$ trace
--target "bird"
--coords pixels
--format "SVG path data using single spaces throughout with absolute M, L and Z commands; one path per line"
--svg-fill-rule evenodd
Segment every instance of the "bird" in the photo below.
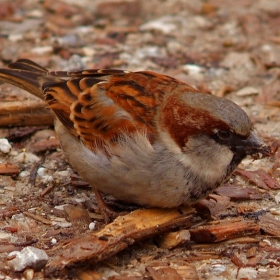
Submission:
M 91 185 L 101 208 L 105 211 L 100 192 L 111 195 L 121 201 L 150 207 L 171 208 L 183 205 L 192 205 L 212 192 L 223 183 L 246 156 L 258 154 L 269 157 L 270 149 L 254 132 L 252 122 L 243 109 L 228 99 L 202 92 L 187 84 L 172 77 L 150 71 L 133 72 L 115 69 L 93 69 L 78 71 L 49 71 L 29 59 L 19 59 L 0 70 L 0 81 L 12 84 L 44 100 L 55 116 L 55 130 L 66 159 L 81 178 Z

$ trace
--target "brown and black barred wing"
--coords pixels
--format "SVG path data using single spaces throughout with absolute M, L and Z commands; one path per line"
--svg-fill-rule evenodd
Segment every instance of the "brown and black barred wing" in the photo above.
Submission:
M 57 117 L 69 130 L 73 135 L 80 138 L 90 149 L 94 150 L 97 145 L 101 147 L 108 142 L 112 143 L 118 140 L 124 133 L 127 135 L 138 131 L 145 130 L 151 140 L 155 137 L 156 131 L 154 123 L 157 107 L 162 101 L 165 92 L 172 90 L 173 85 L 175 88 L 180 82 L 170 77 L 147 71 L 139 72 L 130 72 L 119 70 L 86 70 L 77 72 L 55 71 L 48 71 L 30 60 L 23 59 L 9 65 L 9 69 L 0 69 L 0 81 L 4 81 L 15 85 L 22 88 L 39 97 L 44 98 Z
M 45 93 L 45 98 L 49 106 L 55 113 L 65 126 L 82 140 L 90 149 L 94 150 L 97 146 L 101 147 L 107 143 L 113 143 L 118 141 L 123 134 L 127 135 L 132 134 L 138 131 L 145 131 L 152 142 L 157 132 L 154 123 L 157 107 L 162 101 L 165 92 L 170 89 L 171 83 L 175 84 L 179 83 L 172 78 L 151 72 L 130 72 L 119 70 L 102 70 L 88 70 L 77 72 L 49 72 L 50 75 L 62 77 L 67 77 L 68 81 L 54 82 L 47 82 L 43 84 L 43 89 Z M 63 116 L 68 107 L 70 111 L 67 120 Z

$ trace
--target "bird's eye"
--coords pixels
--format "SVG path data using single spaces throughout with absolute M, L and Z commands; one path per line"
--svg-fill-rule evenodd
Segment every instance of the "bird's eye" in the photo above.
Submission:
M 220 130 L 217 132 L 217 136 L 222 140 L 227 140 L 230 136 L 230 132 L 226 130 Z

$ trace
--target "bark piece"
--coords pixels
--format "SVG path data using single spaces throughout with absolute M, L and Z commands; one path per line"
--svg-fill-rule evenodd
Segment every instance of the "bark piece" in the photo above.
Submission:
M 194 206 L 199 214 L 203 217 L 206 218 L 213 216 L 217 217 L 221 215 L 222 214 L 224 214 L 227 209 L 231 207 L 232 204 L 229 197 L 212 194 L 211 194 L 206 198 L 201 200 Z
M 13 164 L 5 163 L 0 163 L 0 175 L 15 175 L 19 174 L 20 170 L 19 167 Z
M 190 230 L 191 236 L 191 240 L 192 240 L 198 243 L 214 243 L 235 238 L 243 236 L 253 235 L 254 234 L 259 234 L 260 228 L 256 223 L 239 219 L 234 220 L 224 220 L 216 221 L 215 224 L 201 226 L 196 229 Z
M 277 181 L 277 180 L 273 178 L 273 177 L 263 170 L 261 170 L 251 171 L 238 169 L 234 171 L 234 173 L 240 176 L 245 180 L 247 180 L 251 183 L 261 188 L 266 190 L 273 189 L 280 189 L 280 185 Z
M 232 201 L 254 200 L 259 200 L 263 198 L 263 194 L 261 193 L 259 189 L 251 187 L 244 187 L 236 185 L 223 185 L 215 190 L 216 193 L 220 195 L 229 197 Z
M 178 279 L 199 280 L 198 276 L 197 271 L 195 266 L 187 264 L 186 262 L 178 261 L 178 262 L 165 264 L 164 262 L 161 262 L 157 265 L 150 265 L 146 267 L 146 270 L 149 275 L 154 279 L 164 280 L 165 279 Z
M 53 150 L 57 149 L 60 145 L 59 140 L 56 138 L 50 138 L 52 139 L 41 140 L 33 144 L 33 142 L 30 146 L 30 150 L 33 152 L 38 153 L 44 152 L 49 150 Z
M 167 280 L 171 279 L 176 280 L 183 280 L 182 276 L 180 276 L 174 268 L 168 267 L 163 267 L 155 269 L 155 268 L 148 266 L 146 269 L 151 276 L 153 280 Z
M 168 210 L 160 209 L 144 209 L 136 210 L 127 215 L 119 217 L 99 231 L 82 235 L 70 240 L 59 246 L 55 249 L 62 251 L 51 259 L 47 265 L 46 273 L 49 274 L 57 271 L 67 266 L 73 265 L 75 263 L 91 259 L 91 261 L 96 262 L 103 260 L 113 255 L 126 248 L 137 241 L 145 239 L 167 231 L 173 229 L 177 229 L 182 226 L 187 227 L 191 225 L 194 211 L 187 208 L 180 208 L 180 211 L 172 209 Z
M 167 249 L 171 249 L 180 246 L 182 246 L 190 241 L 190 234 L 188 230 L 179 230 L 181 231 L 171 232 L 166 234 L 158 238 L 157 240 L 160 248 Z
M 7 102 L 0 103 L 0 127 L 26 126 L 48 125 L 52 125 L 54 120 L 52 115 L 49 109 L 44 108 L 45 104 L 43 101 L 38 101 L 28 100 L 24 102 L 21 101 Z
M 266 213 L 268 214 L 263 215 L 259 217 L 258 216 L 260 228 L 266 233 L 270 234 L 274 236 L 280 237 L 280 230 L 279 232 L 280 226 L 280 221 L 275 219 L 272 214 Z

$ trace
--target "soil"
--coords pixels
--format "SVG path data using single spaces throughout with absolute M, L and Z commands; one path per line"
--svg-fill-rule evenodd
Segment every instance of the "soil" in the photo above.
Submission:
M 147 1 L 135 0 L 67 0 L 16 0 L 12 1 L 0 1 L 0 68 L 20 58 L 28 58 L 51 70 L 78 70 L 94 68 L 118 68 L 132 71 L 149 70 L 169 75 L 209 93 L 231 99 L 243 108 L 251 118 L 257 133 L 272 148 L 273 156 L 262 159 L 245 159 L 231 178 L 212 195 L 197 205 L 193 223 L 186 228 L 177 225 L 175 236 L 165 234 L 172 230 L 166 227 L 161 234 L 145 235 L 122 250 L 118 250 L 100 261 L 89 259 L 55 269 L 50 273 L 46 273 L 45 267 L 27 267 L 18 272 L 8 263 L 13 258 L 10 253 L 31 246 L 41 249 L 49 255 L 49 262 L 61 254 L 63 245 L 103 229 L 104 221 L 98 211 L 94 195 L 89 185 L 82 181 L 66 161 L 61 151 L 53 129 L 52 117 L 37 99 L 24 91 L 7 84 L 0 84 L 0 114 L 1 118 L 0 141 L 0 279 L 227 279 L 280 279 L 280 251 L 279 164 L 280 114 L 280 0 L 274 0 L 154 0 Z M 136 206 L 124 205 L 107 196 L 107 202 L 124 214 L 135 211 Z M 175 245 L 163 246 L 161 240 L 167 236 L 172 242 L 180 236 L 184 241 Z M 226 228 L 230 228 L 230 234 L 221 236 Z

